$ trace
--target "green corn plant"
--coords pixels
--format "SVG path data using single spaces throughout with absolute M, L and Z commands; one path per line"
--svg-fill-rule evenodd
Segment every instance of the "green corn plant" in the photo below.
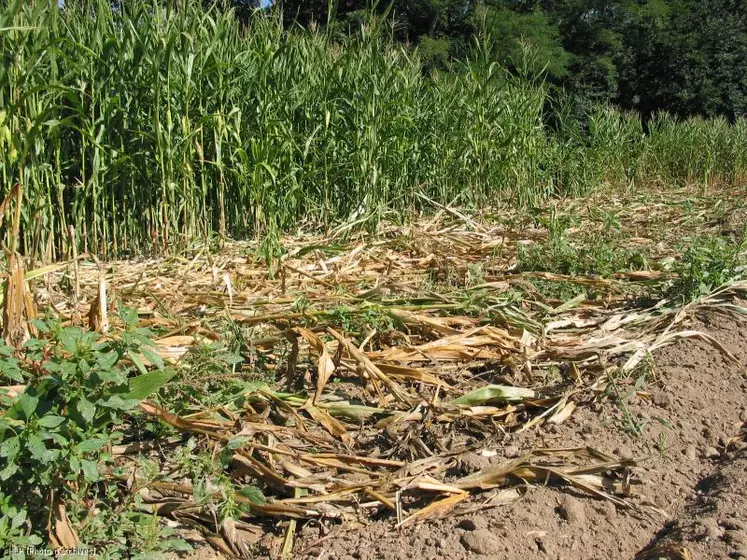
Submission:
M 553 195 L 582 195 L 606 183 L 734 184 L 745 177 L 745 121 L 678 119 L 660 114 L 644 128 L 640 118 L 607 106 L 581 106 L 575 100 L 552 101 L 542 80 L 528 73 L 513 75 L 496 63 L 489 36 L 476 40 L 471 56 L 448 72 L 425 72 L 421 51 L 394 44 L 386 18 L 378 17 L 348 35 L 321 30 L 284 29 L 279 16 L 257 14 L 242 24 L 232 10 L 192 0 L 125 2 L 116 10 L 106 0 L 68 0 L 62 9 L 54 1 L 24 2 L 13 0 L 0 6 L 0 176 L 3 197 L 17 181 L 25 186 L 21 250 L 43 261 L 70 258 L 74 252 L 89 251 L 107 257 L 147 252 L 177 252 L 196 240 L 256 237 L 268 247 L 280 234 L 299 228 L 330 228 L 344 222 L 372 228 L 385 215 L 423 209 L 425 200 L 476 207 L 501 201 L 520 206 L 534 205 Z M 532 49 L 526 46 L 517 69 L 534 64 Z

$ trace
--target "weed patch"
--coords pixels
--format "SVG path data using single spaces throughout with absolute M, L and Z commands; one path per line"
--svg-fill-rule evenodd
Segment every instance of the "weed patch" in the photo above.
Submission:
M 696 237 L 685 248 L 680 259 L 676 260 L 671 269 L 677 276 L 668 291 L 668 296 L 679 301 L 689 302 L 697 299 L 732 280 L 740 278 L 743 273 L 744 257 L 743 253 L 747 240 L 743 234 L 740 240 L 734 241 L 728 238 L 712 236 Z
M 19 352 L 3 346 L 0 351 L 4 357 L 0 370 L 0 381 L 23 382 L 26 386 L 25 390 L 0 419 L 0 479 L 4 488 L 13 488 L 12 494 L 0 493 L 0 505 L 10 524 L 0 535 L 0 547 L 34 545 L 44 542 L 45 528 L 51 524 L 50 539 L 64 545 L 67 532 L 79 530 L 82 542 L 93 544 L 99 536 L 91 519 L 98 508 L 109 510 L 109 522 L 114 523 L 132 502 L 117 484 L 104 476 L 104 472 L 112 467 L 111 446 L 120 442 L 124 436 L 122 429 L 140 401 L 161 388 L 173 375 L 155 351 L 147 330 L 137 328 L 137 314 L 125 309 L 122 315 L 127 328 L 119 337 L 106 339 L 76 327 L 61 327 L 53 323 L 37 321 L 36 326 L 45 338 L 29 340 Z M 147 360 L 157 368 L 148 372 L 142 363 Z M 120 508 L 109 509 L 119 502 Z

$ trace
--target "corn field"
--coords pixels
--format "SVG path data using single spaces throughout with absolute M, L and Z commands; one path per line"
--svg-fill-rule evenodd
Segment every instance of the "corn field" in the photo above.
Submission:
M 739 182 L 747 172 L 747 122 L 679 120 L 661 114 L 645 128 L 639 117 L 600 105 L 580 120 L 566 103 L 551 103 L 544 84 L 509 74 L 491 60 L 489 50 L 476 43 L 473 57 L 453 74 L 425 75 L 416 53 L 389 42 L 385 22 L 373 20 L 356 36 L 341 41 L 320 31 L 284 31 L 278 18 L 258 16 L 244 26 L 231 10 L 205 9 L 199 1 L 157 2 L 69 2 L 61 9 L 55 1 L 15 1 L 0 6 L 0 178 L 3 197 L 18 183 L 24 185 L 25 197 L 21 219 L 21 251 L 39 260 L 53 261 L 83 250 L 107 257 L 176 250 L 197 239 L 261 237 L 271 243 L 283 232 L 350 221 L 369 226 L 388 212 L 413 211 L 432 201 L 474 208 L 504 202 L 523 206 L 537 204 L 549 196 L 582 195 L 607 182 L 628 187 L 658 181 L 708 185 Z

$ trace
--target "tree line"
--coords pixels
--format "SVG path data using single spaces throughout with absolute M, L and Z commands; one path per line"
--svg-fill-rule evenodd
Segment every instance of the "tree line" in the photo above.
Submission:
M 469 57 L 477 37 L 488 40 L 494 59 L 512 71 L 543 79 L 553 88 L 587 102 L 610 102 L 647 116 L 662 110 L 678 115 L 725 116 L 731 120 L 747 114 L 747 8 L 742 0 L 385 0 L 372 4 L 371 0 L 276 0 L 272 9 L 281 9 L 286 26 L 325 26 L 333 33 L 357 33 L 373 9 L 391 21 L 391 34 L 396 41 L 417 46 L 427 71 L 449 71 L 455 62 Z

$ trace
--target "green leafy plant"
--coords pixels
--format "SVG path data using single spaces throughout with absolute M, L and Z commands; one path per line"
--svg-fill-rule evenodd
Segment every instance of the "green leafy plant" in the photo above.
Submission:
M 380 335 L 385 335 L 396 330 L 397 320 L 381 306 L 373 303 L 369 303 L 359 308 L 353 308 L 345 306 L 339 306 L 330 310 L 327 316 L 328 320 L 333 324 L 338 326 L 345 332 L 360 336 L 366 336 L 375 329 Z
M 632 396 L 644 386 L 645 380 L 645 376 L 638 376 L 632 388 L 624 392 L 620 391 L 619 380 L 613 375 L 608 378 L 609 383 L 606 392 L 607 396 L 613 397 L 623 416 L 626 429 L 636 436 L 640 437 L 643 433 L 644 424 L 638 421 L 631 412 L 628 406 L 628 402 Z
M 734 242 L 722 237 L 711 236 L 695 238 L 686 248 L 681 258 L 673 264 L 672 269 L 677 275 L 668 292 L 669 296 L 680 301 L 689 302 L 709 293 L 729 281 L 740 277 L 742 273 L 743 257 L 742 253 L 747 243 L 747 238 L 743 235 L 739 242 Z
M 643 270 L 648 268 L 648 261 L 644 255 L 623 246 L 620 236 L 604 235 L 587 235 L 571 240 L 563 228 L 557 228 L 557 223 L 554 219 L 550 225 L 550 236 L 546 241 L 525 247 L 519 246 L 518 269 L 522 271 L 548 272 L 566 276 L 590 276 L 609 277 L 616 272 L 635 270 Z M 543 296 L 563 300 L 568 300 L 583 293 L 586 288 L 563 279 L 556 280 L 534 279 L 533 284 Z
M 652 355 L 647 354 L 644 358 L 632 371 L 622 374 L 620 370 L 616 371 L 610 371 L 607 376 L 608 384 L 605 391 L 604 396 L 611 399 L 620 409 L 624 422 L 625 428 L 634 435 L 641 437 L 648 422 L 641 422 L 631 412 L 627 402 L 654 379 L 656 374 Z M 629 386 L 627 390 L 622 389 Z
M 238 343 L 234 341 L 233 349 L 220 342 L 202 342 L 191 349 L 179 362 L 178 373 L 174 383 L 170 383 L 161 393 L 159 397 L 162 404 L 180 414 L 219 404 L 223 406 L 240 405 L 247 391 L 255 390 L 259 386 L 264 386 L 273 379 L 269 372 L 259 367 L 263 364 L 264 358 L 262 354 L 255 350 L 240 348 Z M 254 367 L 244 370 L 240 367 L 246 360 L 238 351 L 247 352 Z
M 247 498 L 253 503 L 264 503 L 265 499 L 260 489 L 252 485 L 244 485 L 237 487 L 232 479 L 226 472 L 232 460 L 234 451 L 246 443 L 246 438 L 237 437 L 229 441 L 226 447 L 218 454 L 212 454 L 199 447 L 197 441 L 193 438 L 178 450 L 174 458 L 178 473 L 193 481 L 195 501 L 211 510 L 219 523 L 228 518 L 238 518 L 245 514 L 249 511 L 249 505 L 245 502 L 236 500 L 237 493 Z
M 542 271 L 572 276 L 577 275 L 593 275 L 607 277 L 615 272 L 629 270 L 642 270 L 648 265 L 644 256 L 624 247 L 615 238 L 603 236 L 588 236 L 572 242 L 564 232 L 552 234 L 546 242 L 519 248 L 519 269 L 526 271 Z
M 29 546 L 38 546 L 43 542 L 42 538 L 37 534 L 30 533 L 29 526 L 28 512 L 24 507 L 20 507 L 15 504 L 12 496 L 0 491 L 0 549 L 12 546 L 24 547 Z
M 122 432 L 118 431 L 141 400 L 159 389 L 169 380 L 174 372 L 165 368 L 146 330 L 136 328 L 137 314 L 124 308 L 121 313 L 127 327 L 120 336 L 106 337 L 74 327 L 62 327 L 53 323 L 37 321 L 36 326 L 45 338 L 29 340 L 18 352 L 6 347 L 1 347 L 0 381 L 9 380 L 26 383 L 25 390 L 17 397 L 6 402 L 8 406 L 0 418 L 0 480 L 4 488 L 13 488 L 12 496 L 0 496 L 0 506 L 10 518 L 10 532 L 0 532 L 0 546 L 40 542 L 58 504 L 64 504 L 71 524 L 85 537 L 86 520 L 111 489 L 102 475 L 112 460 L 109 447 L 121 440 Z M 145 361 L 156 367 L 151 371 L 146 370 Z

